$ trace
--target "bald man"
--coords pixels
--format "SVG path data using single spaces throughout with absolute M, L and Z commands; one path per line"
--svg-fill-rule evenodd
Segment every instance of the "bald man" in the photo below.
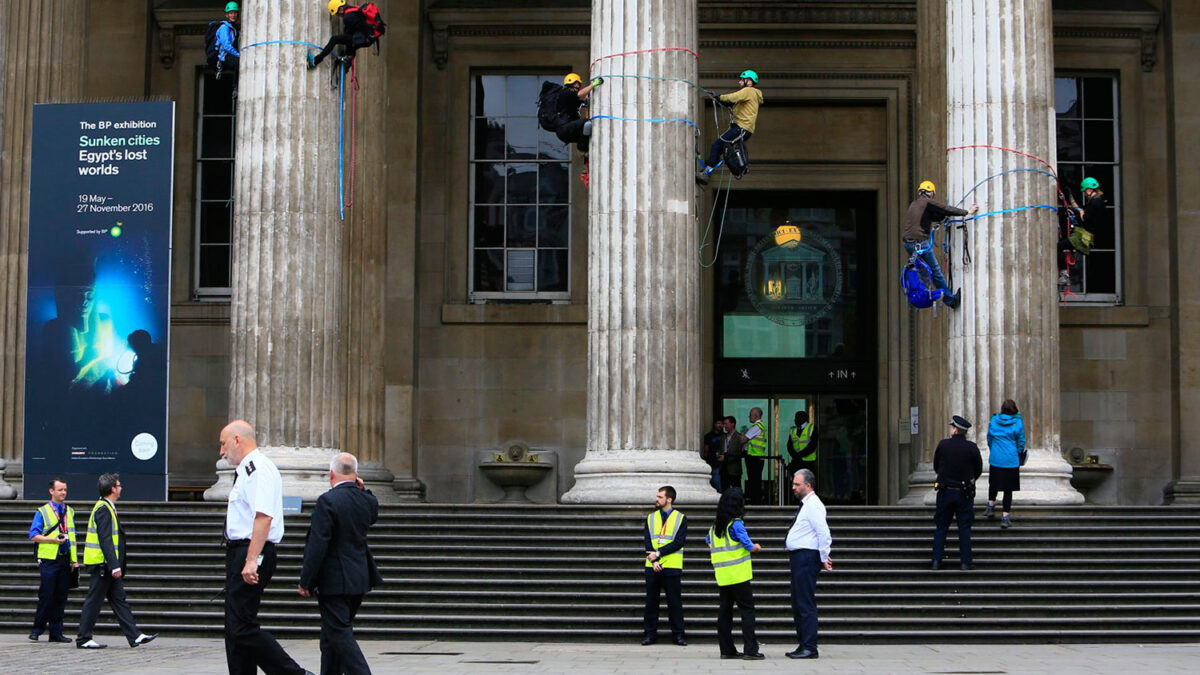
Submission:
M 270 633 L 261 629 L 257 616 L 263 593 L 276 568 L 276 547 L 284 534 L 281 475 L 272 460 L 258 449 L 253 427 L 242 419 L 228 424 L 220 433 L 220 455 L 235 468 L 234 484 L 229 496 L 225 530 L 226 552 L 225 642 L 230 675 L 256 675 L 258 668 L 271 675 L 278 673 L 301 675 L 308 672 L 291 659 Z
M 357 459 L 349 453 L 340 453 L 331 459 L 329 471 L 330 489 L 319 498 L 313 511 L 307 537 L 298 593 L 305 597 L 317 596 L 322 622 L 320 645 L 322 675 L 354 675 L 371 673 L 354 636 L 353 622 L 365 594 L 382 581 L 366 542 L 367 530 L 378 518 L 378 501 L 357 475 Z

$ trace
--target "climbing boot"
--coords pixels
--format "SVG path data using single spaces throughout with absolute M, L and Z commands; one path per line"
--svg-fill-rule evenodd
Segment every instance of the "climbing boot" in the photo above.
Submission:
M 306 56 L 306 62 L 308 70 L 312 70 L 316 68 L 318 64 L 316 63 L 314 55 L 310 50 Z
M 961 303 L 961 299 L 958 294 L 946 293 L 943 296 L 943 300 L 944 304 L 952 309 L 957 309 Z
M 698 185 L 703 186 L 707 186 L 709 182 L 709 175 L 705 170 L 701 170 L 696 173 L 695 181 Z
M 988 504 L 983 515 L 988 519 L 993 519 L 995 516 L 994 504 Z

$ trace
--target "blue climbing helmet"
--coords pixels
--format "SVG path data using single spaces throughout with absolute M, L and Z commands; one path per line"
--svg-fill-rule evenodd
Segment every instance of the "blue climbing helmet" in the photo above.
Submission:
M 756 86 L 759 81 L 759 77 L 757 73 L 753 70 L 748 69 L 741 72 L 738 79 L 750 79 Z

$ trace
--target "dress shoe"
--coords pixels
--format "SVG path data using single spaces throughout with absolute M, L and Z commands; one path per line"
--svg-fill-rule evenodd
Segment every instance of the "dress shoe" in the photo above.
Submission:
M 40 634 L 39 632 L 32 632 L 28 635 L 28 639 L 32 641 L 38 641 Z
M 142 633 L 132 642 L 130 644 L 131 647 L 136 647 L 150 642 L 157 638 L 158 634 L 151 634 L 149 635 Z
M 730 654 L 722 653 L 720 656 L 721 659 L 743 659 L 743 654 L 737 652 Z
M 765 655 L 760 652 L 747 652 L 742 656 L 746 660 L 761 660 L 765 659 Z
M 53 643 L 69 643 L 73 641 L 73 640 L 64 636 L 60 635 L 58 636 L 52 636 L 48 638 L 48 642 Z
M 646 646 L 651 645 L 656 643 L 656 637 L 651 636 L 647 636 L 642 639 L 641 646 Z
M 940 561 L 932 561 L 930 568 L 930 569 L 935 571 L 940 570 L 941 566 L 941 565 Z
M 678 646 L 687 646 L 687 641 L 681 636 L 675 636 L 673 639 L 673 643 Z
M 971 563 L 962 563 L 961 566 L 961 570 L 966 571 L 973 570 L 975 566 Z
M 77 643 L 77 648 L 84 649 L 103 649 L 107 646 L 99 643 L 94 640 L 90 640 L 81 643 Z
M 797 648 L 796 650 L 786 653 L 786 657 L 794 659 L 816 659 L 820 657 L 816 650 L 811 650 L 804 648 Z

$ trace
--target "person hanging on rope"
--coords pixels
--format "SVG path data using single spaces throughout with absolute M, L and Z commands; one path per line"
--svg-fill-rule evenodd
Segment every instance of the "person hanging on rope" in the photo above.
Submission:
M 539 124 L 543 129 L 553 132 L 565 144 L 575 143 L 579 151 L 586 160 L 592 127 L 591 121 L 582 118 L 580 110 L 587 105 L 587 100 L 593 89 L 603 83 L 603 78 L 597 77 L 584 87 L 580 74 L 570 73 L 564 77 L 562 86 L 551 82 L 544 82 L 538 101 L 538 116 Z
M 946 305 L 953 309 L 960 305 L 960 297 L 950 288 L 932 248 L 931 230 L 933 223 L 939 222 L 951 216 L 972 216 L 980 210 L 978 204 L 973 204 L 967 211 L 935 201 L 936 187 L 932 181 L 925 180 L 918 187 L 917 197 L 908 207 L 907 220 L 902 233 L 904 247 L 911 255 L 921 251 L 919 258 L 930 268 L 930 281 L 939 289 L 943 290 L 941 298 Z
M 349 61 L 353 59 L 356 51 L 361 48 L 377 45 L 379 40 L 386 31 L 386 25 L 375 2 L 369 2 L 359 5 L 348 5 L 346 0 L 329 0 L 328 7 L 331 16 L 341 16 L 344 32 L 332 36 L 321 51 L 315 55 L 310 51 L 307 55 L 307 65 L 310 70 L 316 68 L 340 44 L 344 49 L 344 53 L 340 60 Z
M 707 184 L 710 175 L 718 167 L 727 146 L 748 142 L 755 131 L 759 107 L 763 102 L 763 93 L 757 88 L 759 77 L 755 71 L 747 69 L 738 75 L 739 91 L 718 95 L 714 92 L 708 92 L 713 100 L 733 106 L 731 126 L 712 145 L 707 161 L 702 161 L 696 180 L 702 184 Z
M 1073 263 L 1067 257 L 1073 258 L 1075 252 L 1086 255 L 1090 252 L 1094 232 L 1105 230 L 1106 221 L 1109 216 L 1106 202 L 1098 180 L 1092 177 L 1086 177 L 1081 182 L 1085 204 L 1081 208 L 1072 195 L 1068 195 L 1068 204 L 1074 218 L 1068 218 L 1068 225 L 1065 232 L 1060 230 L 1059 251 L 1059 286 L 1070 286 L 1070 267 Z M 1080 220 L 1090 231 L 1077 224 Z
M 224 8 L 225 20 L 210 22 L 205 35 L 205 49 L 206 59 L 209 65 L 217 70 L 217 79 L 224 73 L 236 73 L 239 65 L 240 55 L 237 45 L 239 34 L 238 28 L 239 24 L 240 8 L 237 2 L 226 2 Z

